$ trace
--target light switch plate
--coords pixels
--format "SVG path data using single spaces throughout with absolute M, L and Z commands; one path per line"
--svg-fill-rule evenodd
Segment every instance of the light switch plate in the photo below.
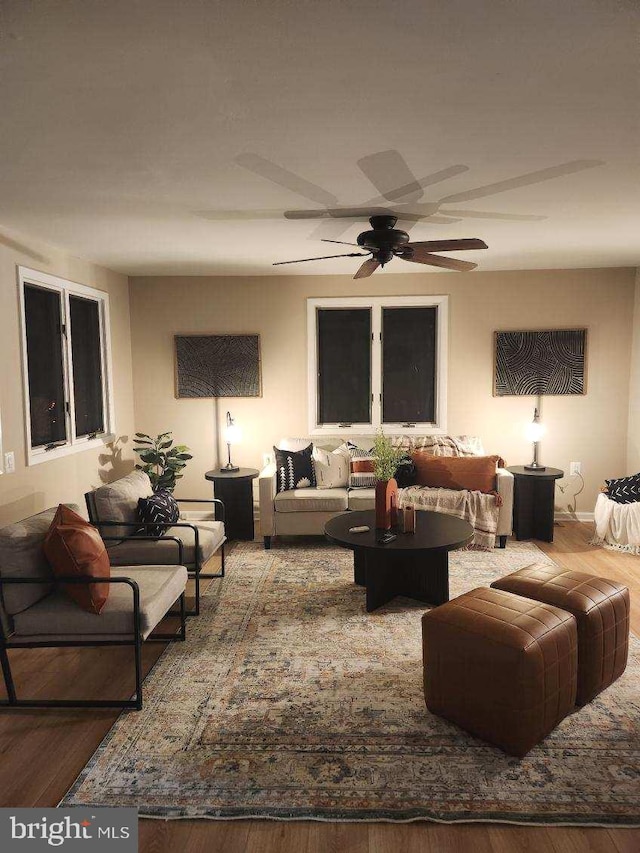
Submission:
M 15 459 L 14 452 L 8 452 L 4 454 L 4 472 L 8 474 L 15 472 Z

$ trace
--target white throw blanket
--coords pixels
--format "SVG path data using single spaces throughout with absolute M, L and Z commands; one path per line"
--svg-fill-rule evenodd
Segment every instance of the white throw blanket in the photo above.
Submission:
M 625 504 L 617 503 L 602 493 L 598 497 L 594 513 L 596 532 L 591 544 L 603 545 L 609 548 L 634 553 L 640 555 L 640 502 Z
M 475 491 L 432 488 L 421 486 L 411 486 L 398 490 L 398 504 L 400 508 L 407 506 L 450 514 L 469 522 L 474 529 L 474 539 L 470 546 L 479 550 L 492 550 L 495 545 L 495 537 L 498 521 L 499 508 L 496 496 Z

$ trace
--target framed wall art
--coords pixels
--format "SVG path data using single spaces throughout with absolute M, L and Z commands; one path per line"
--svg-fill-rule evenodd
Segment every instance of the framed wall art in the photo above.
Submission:
M 175 335 L 176 398 L 253 397 L 261 396 L 260 338 L 258 334 L 223 334 L 219 335 Z
M 587 329 L 553 329 L 551 330 L 511 331 L 495 331 L 494 396 L 567 395 L 581 395 L 586 393 L 585 355 Z

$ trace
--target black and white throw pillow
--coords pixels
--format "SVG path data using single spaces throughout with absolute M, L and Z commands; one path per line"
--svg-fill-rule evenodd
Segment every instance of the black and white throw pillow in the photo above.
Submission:
M 141 522 L 150 525 L 143 530 L 145 534 L 151 536 L 160 536 L 164 534 L 167 528 L 179 520 L 179 507 L 172 494 L 167 490 L 157 492 L 146 498 L 140 498 L 138 502 L 138 515 Z
M 607 494 L 610 499 L 618 503 L 626 504 L 640 501 L 640 473 L 628 477 L 606 480 Z
M 313 444 L 309 444 L 306 448 L 299 451 L 282 450 L 274 447 L 277 477 L 277 491 L 282 492 L 299 488 L 316 487 L 316 480 L 312 457 Z
M 373 453 L 373 449 L 367 450 L 358 447 L 348 442 L 350 457 L 349 489 L 358 489 L 371 488 L 375 487 L 376 479 L 374 468 L 376 459 Z

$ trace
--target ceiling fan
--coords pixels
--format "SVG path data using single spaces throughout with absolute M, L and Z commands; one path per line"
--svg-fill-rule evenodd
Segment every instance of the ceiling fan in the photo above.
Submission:
M 364 252 L 309 258 L 273 263 L 279 265 L 342 257 L 368 257 L 361 265 L 354 276 L 355 279 L 367 277 L 396 257 L 406 261 L 460 271 L 468 271 L 476 268 L 477 264 L 436 254 L 433 252 L 478 249 L 488 248 L 484 241 L 474 238 L 409 242 L 409 235 L 404 231 L 394 228 L 398 218 L 394 215 L 372 215 L 369 219 L 372 230 L 365 231 L 358 235 L 356 244 L 336 240 L 324 239 L 323 242 L 327 242 L 360 247 Z

